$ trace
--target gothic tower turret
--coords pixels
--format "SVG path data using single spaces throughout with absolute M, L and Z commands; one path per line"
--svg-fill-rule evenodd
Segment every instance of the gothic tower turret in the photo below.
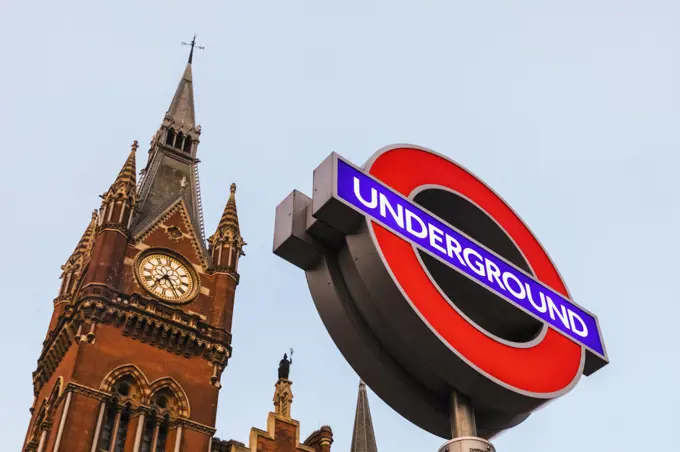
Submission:
M 208 246 L 205 238 L 201 202 L 197 154 L 201 130 L 195 120 L 192 67 L 193 43 L 190 57 L 165 116 L 150 145 L 147 161 L 138 182 L 136 166 L 137 141 L 133 146 L 117 177 L 102 196 L 100 208 L 95 211 L 80 241 L 62 269 L 62 283 L 54 304 L 54 312 L 33 379 L 35 400 L 31 409 L 32 415 L 23 450 L 41 452 L 182 452 L 207 451 L 214 433 L 221 374 L 231 354 L 231 328 L 235 291 L 239 280 L 238 265 L 245 244 L 240 231 L 236 209 L 234 184 L 221 220 Z
M 132 219 L 137 197 L 136 188 L 136 152 L 139 144 L 135 140 L 130 153 L 117 177 L 107 192 L 101 195 L 103 202 L 100 211 L 99 225 L 105 227 L 116 228 L 127 234 Z

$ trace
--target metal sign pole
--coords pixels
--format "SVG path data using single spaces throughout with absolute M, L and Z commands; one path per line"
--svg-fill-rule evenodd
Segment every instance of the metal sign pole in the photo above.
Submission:
M 474 412 L 471 401 L 464 395 L 454 390 L 451 395 L 450 405 L 451 439 L 439 448 L 439 452 L 495 452 L 494 446 L 487 440 L 477 437 L 476 425 Z

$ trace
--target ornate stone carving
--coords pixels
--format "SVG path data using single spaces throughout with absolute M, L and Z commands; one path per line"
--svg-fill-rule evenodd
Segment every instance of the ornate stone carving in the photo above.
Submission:
M 167 235 L 175 242 L 179 242 L 180 240 L 184 238 L 184 233 L 176 226 L 171 226 L 166 229 L 166 231 Z
M 281 377 L 277 382 L 273 401 L 275 408 L 275 414 L 289 420 L 291 417 L 291 406 L 293 398 L 292 390 L 291 389 L 292 381 Z
M 231 335 L 209 325 L 196 314 L 189 314 L 177 308 L 172 308 L 137 295 L 130 297 L 113 292 L 105 286 L 89 285 L 81 297 L 65 311 L 57 325 L 47 338 L 36 370 L 33 374 L 34 393 L 37 394 L 50 377 L 72 344 L 81 341 L 94 342 L 95 323 L 105 323 L 120 328 L 122 335 L 183 356 L 187 358 L 202 357 L 212 363 L 218 364 L 221 372 L 231 354 Z

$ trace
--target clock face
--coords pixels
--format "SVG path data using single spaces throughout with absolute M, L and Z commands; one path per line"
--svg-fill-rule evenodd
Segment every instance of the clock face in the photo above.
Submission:
M 138 263 L 137 270 L 137 275 L 143 287 L 153 295 L 166 301 L 175 303 L 187 301 L 195 295 L 197 288 L 197 282 L 193 273 L 186 264 L 175 258 L 163 253 L 153 253 L 146 256 Z

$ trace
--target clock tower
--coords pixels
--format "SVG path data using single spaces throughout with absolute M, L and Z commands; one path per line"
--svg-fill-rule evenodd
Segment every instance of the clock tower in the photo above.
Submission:
M 80 241 L 62 268 L 62 281 L 33 380 L 35 400 L 23 451 L 50 452 L 208 452 L 215 430 L 216 413 L 221 375 L 231 354 L 231 327 L 235 291 L 239 281 L 238 266 L 245 243 L 240 233 L 235 198 L 236 186 L 232 183 L 226 206 L 216 231 L 208 237 L 204 234 L 197 156 L 202 128 L 195 122 L 191 55 L 168 110 L 151 142 L 146 163 L 137 177 L 137 141 L 133 146 L 113 184 L 101 196 L 101 205 L 93 214 Z

